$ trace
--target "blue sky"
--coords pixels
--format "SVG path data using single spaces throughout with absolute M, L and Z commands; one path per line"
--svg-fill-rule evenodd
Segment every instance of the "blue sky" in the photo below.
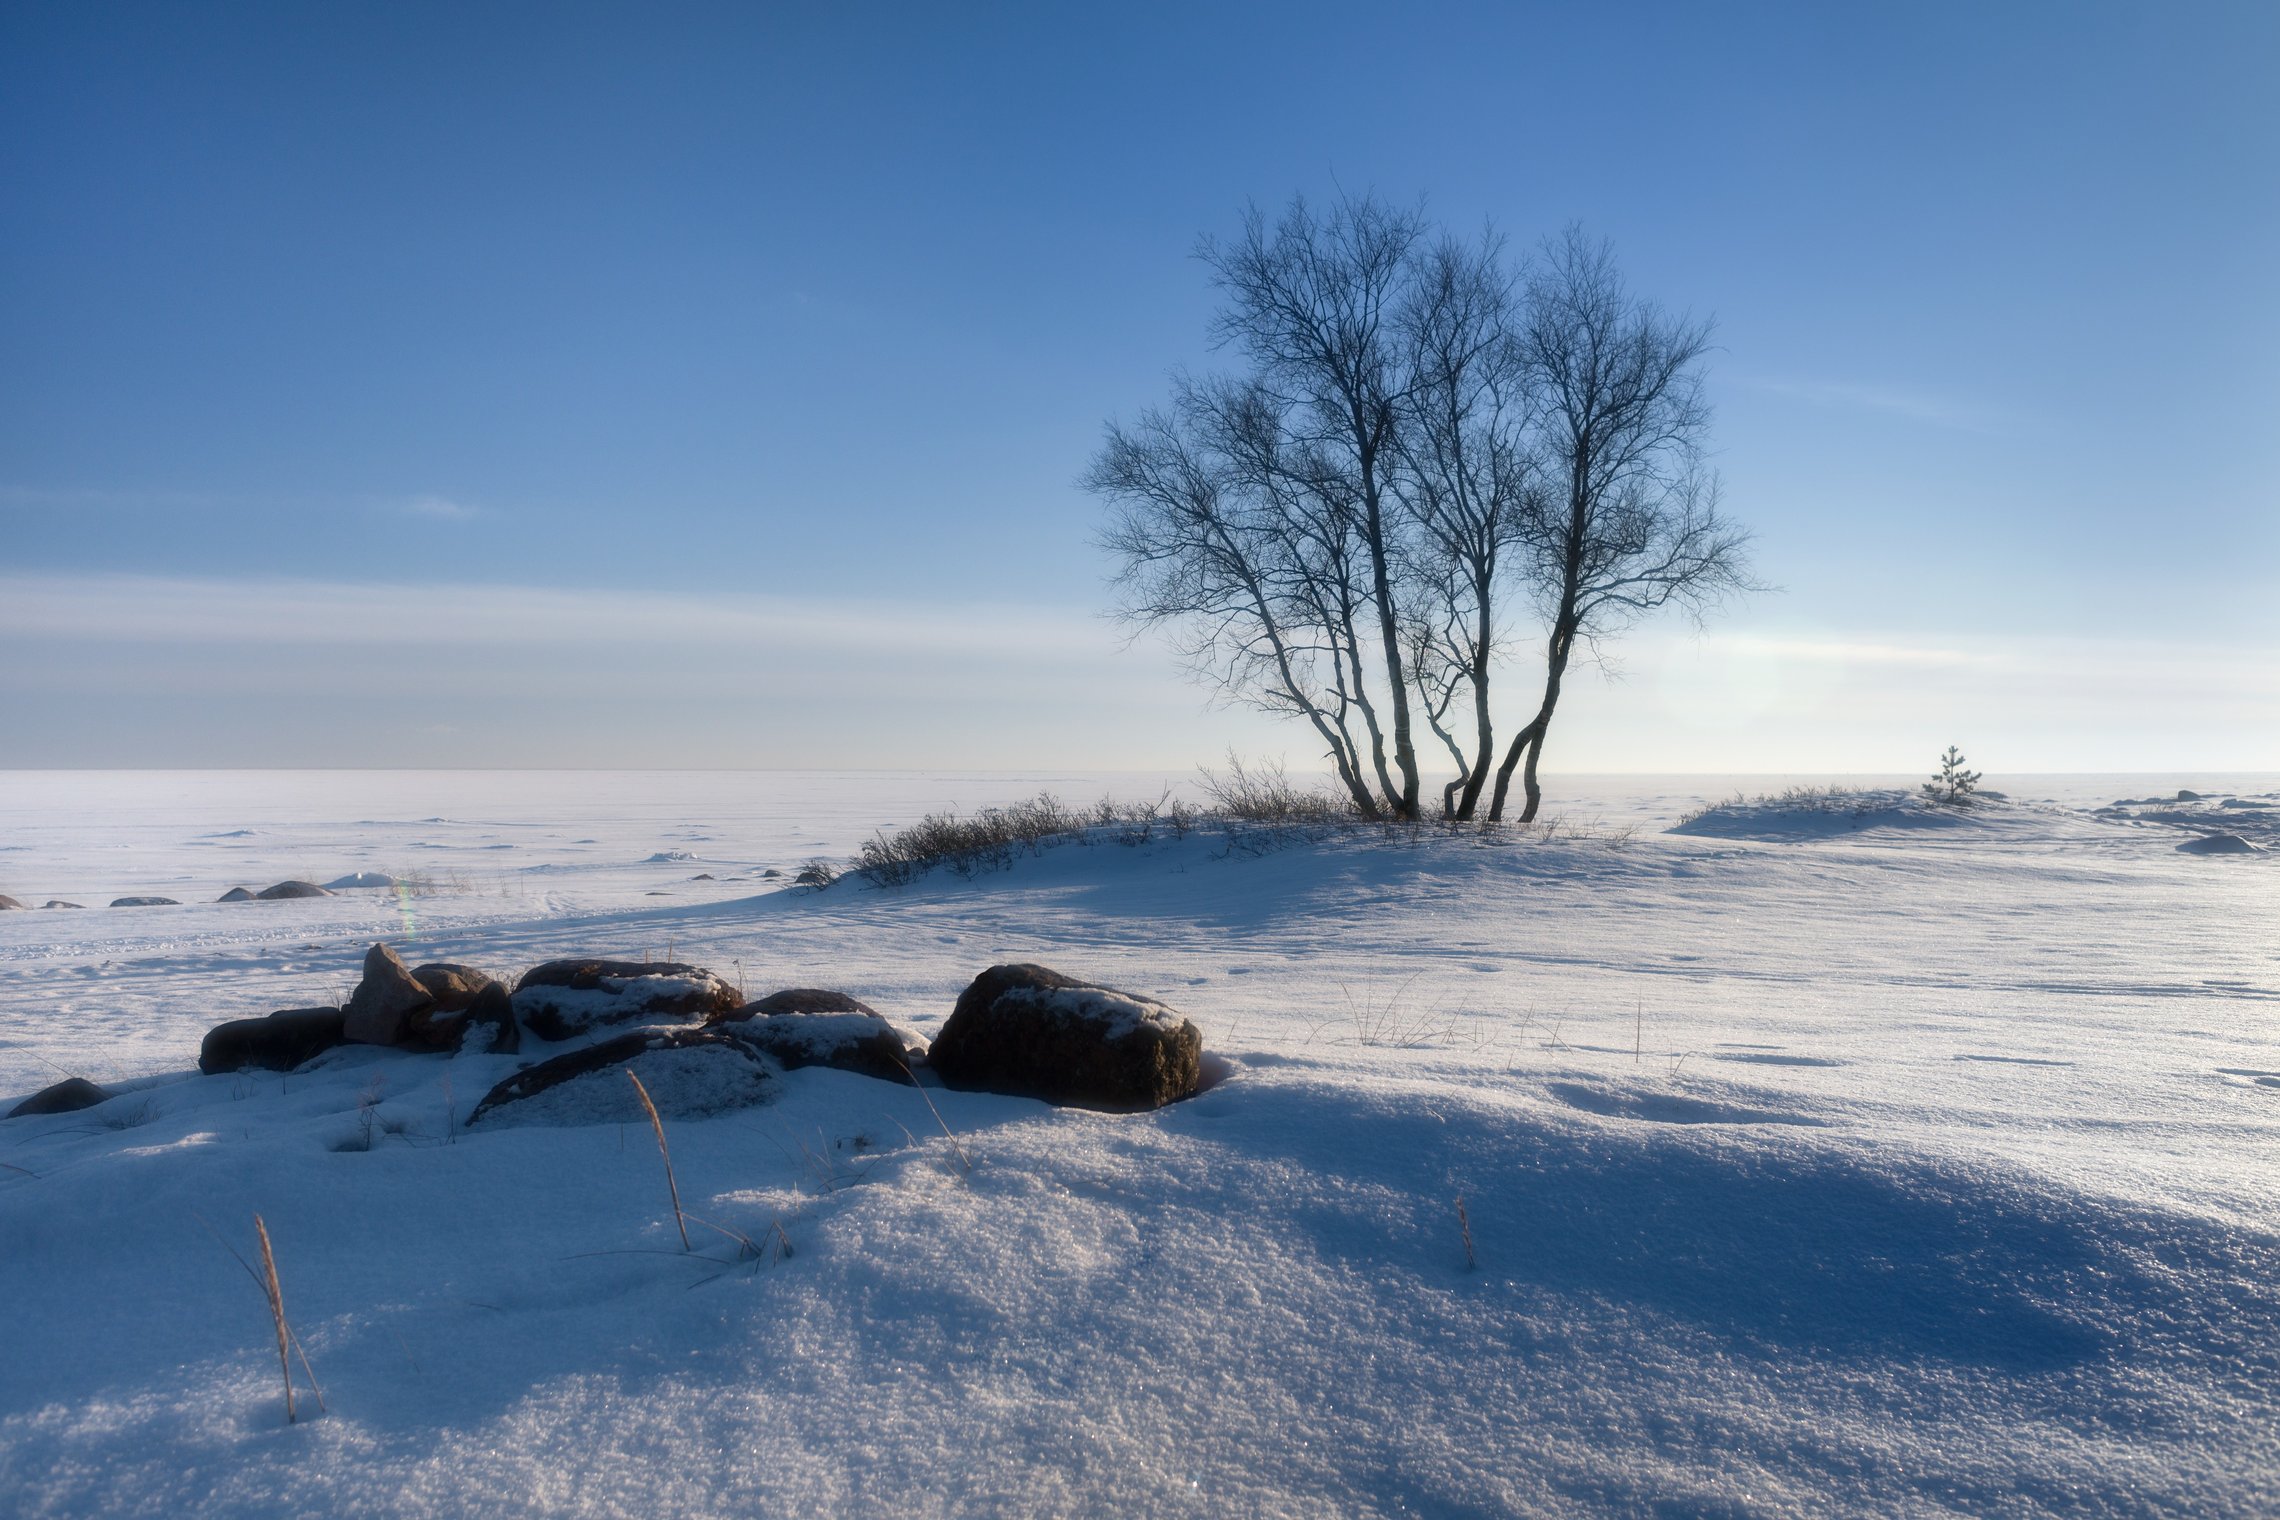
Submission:
M 1204 707 L 1159 652 L 1104 628 L 1095 505 L 1074 486 L 1105 420 L 1157 401 L 1174 366 L 1205 366 L 1210 292 L 1189 250 L 1246 203 L 1365 187 L 1528 243 L 1573 220 L 1612 239 L 1641 291 L 1717 320 L 1718 465 L 1777 593 L 1730 612 L 1705 635 L 1658 624 L 1623 645 L 1618 680 L 1584 682 L 1547 757 L 1553 770 L 1914 770 L 1952 740 L 1992 770 L 2280 768 L 2280 6 L 2244 5 L 1227 7 L 115 6 L 11 3 L 0 30 L 0 764 L 609 764 L 1176 767 L 1240 744 L 1306 761 L 1302 735 Z

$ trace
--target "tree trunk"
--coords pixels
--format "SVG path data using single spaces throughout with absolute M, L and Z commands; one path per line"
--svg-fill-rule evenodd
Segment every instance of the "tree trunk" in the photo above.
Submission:
M 1549 696 L 1540 717 L 1540 721 L 1523 770 L 1524 806 L 1518 822 L 1526 826 L 1535 820 L 1540 805 L 1541 795 L 1538 779 L 1538 768 L 1556 700 L 1556 693 Z
M 1545 693 L 1538 711 L 1525 728 L 1516 734 L 1498 773 L 1488 818 L 1494 822 L 1502 819 L 1512 776 L 1525 754 L 1527 761 L 1524 779 L 1525 804 L 1520 823 L 1532 823 L 1541 800 L 1537 779 L 1537 757 L 1556 708 L 1573 641 L 1572 630 L 1563 627 L 1556 630 L 1548 648 Z
M 1389 786 L 1389 801 L 1397 819 L 1415 820 L 1420 816 L 1418 767 L 1413 742 L 1407 678 L 1402 654 L 1384 525 L 1381 489 L 1377 479 L 1375 449 L 1365 443 L 1361 452 L 1365 542 L 1369 553 L 1373 595 L 1390 692 L 1395 758 L 1402 782 L 1396 795 Z M 1357 414 L 1357 432 L 1369 424 Z
M 1476 815 L 1479 798 L 1494 758 L 1494 742 L 1490 701 L 1490 664 L 1492 635 L 1492 588 L 1485 576 L 1476 579 L 1475 591 L 1478 616 L 1474 647 L 1475 661 L 1471 674 L 1475 700 L 1477 755 L 1463 780 L 1465 788 L 1454 815 L 1458 821 L 1470 821 Z

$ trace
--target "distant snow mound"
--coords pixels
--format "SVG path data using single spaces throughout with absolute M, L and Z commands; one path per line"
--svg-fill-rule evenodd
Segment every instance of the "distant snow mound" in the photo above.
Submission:
M 1828 787 L 1792 787 L 1783 792 L 1749 798 L 1739 794 L 1723 802 L 1709 804 L 1686 817 L 1666 832 L 1679 835 L 1721 838 L 1795 841 L 1843 836 L 1874 828 L 1947 828 L 1969 823 L 1980 805 L 1954 806 L 1933 803 L 1917 794 L 1896 789 L 1855 789 Z
M 2191 834 L 2176 846 L 2181 852 L 2204 855 L 2265 853 L 2280 846 L 2280 797 L 2270 793 L 2247 796 L 2205 794 L 2182 790 L 2174 796 L 2122 799 L 2096 812 L 2105 820 L 2135 825 L 2167 826 Z
M 695 861 L 698 857 L 686 851 L 670 850 L 657 852 L 646 858 L 646 863 L 678 863 Z
M 388 874 L 372 871 L 362 871 L 349 874 L 323 884 L 329 890 L 363 889 L 368 888 L 392 888 L 398 885 L 397 879 Z

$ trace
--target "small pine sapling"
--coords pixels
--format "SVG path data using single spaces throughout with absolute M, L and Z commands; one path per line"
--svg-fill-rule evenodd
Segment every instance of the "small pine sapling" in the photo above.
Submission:
M 1940 771 L 1922 786 L 1924 796 L 1936 803 L 1954 806 L 1970 806 L 1982 774 L 1966 767 L 1965 756 L 1952 744 L 1940 759 Z

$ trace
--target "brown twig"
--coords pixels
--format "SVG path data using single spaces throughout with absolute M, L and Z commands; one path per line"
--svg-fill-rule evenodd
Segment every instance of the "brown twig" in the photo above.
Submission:
M 1469 1218 L 1463 1198 L 1460 1194 L 1455 1200 L 1455 1207 L 1458 1215 L 1468 1270 L 1477 1270 L 1478 1263 L 1469 1222 Z

